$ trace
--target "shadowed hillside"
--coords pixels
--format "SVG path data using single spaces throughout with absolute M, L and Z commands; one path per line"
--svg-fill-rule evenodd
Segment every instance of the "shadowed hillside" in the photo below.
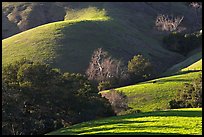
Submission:
M 172 67 L 171 71 L 165 72 L 167 76 L 165 76 L 155 79 L 135 84 L 136 85 L 132 85 L 121 87 L 115 89 L 124 92 L 128 97 L 128 106 L 132 108 L 134 110 L 151 111 L 158 110 L 163 110 L 169 107 L 169 101 L 176 97 L 178 91 L 184 84 L 185 83 L 191 83 L 195 79 L 201 74 L 202 76 L 202 63 L 201 54 L 199 53 L 192 56 L 180 63 L 179 63 Z M 110 91 L 108 90 L 105 91 L 102 91 L 101 94 L 105 93 Z M 128 110 L 128 111 L 124 113 L 131 113 L 132 110 Z M 199 58 L 200 60 L 197 59 Z
M 2 132 L 6 135 L 39 135 L 43 134 L 52 135 L 82 135 L 89 134 L 122 135 L 128 134 L 143 135 L 193 135 L 202 134 L 202 109 L 197 107 L 202 107 L 202 50 L 201 3 L 192 2 L 81 2 L 2 2 L 2 113 L 3 117 L 2 124 Z M 173 109 L 181 107 L 189 107 L 184 109 Z
M 158 14 L 167 14 L 179 16 L 184 15 L 185 18 L 184 21 L 185 26 L 188 26 L 189 31 L 190 30 L 195 27 L 194 22 L 195 24 L 195 11 L 188 6 L 187 4 L 183 3 L 168 3 L 170 2 L 165 3 L 159 2 L 160 3 L 148 2 L 137 2 L 133 3 L 125 2 L 127 3 L 115 2 L 114 3 L 108 2 L 84 2 L 86 3 L 80 2 L 81 3 L 75 2 L 52 2 L 54 3 L 46 2 L 2 2 L 2 13 L 8 17 L 9 21 L 13 23 L 18 27 L 20 31 L 24 31 L 31 28 L 44 24 L 51 23 L 49 22 L 61 21 L 65 19 L 66 13 L 69 14 L 68 9 L 77 9 L 77 10 L 91 6 L 99 8 L 105 8 L 111 16 L 120 20 L 124 20 L 127 26 L 127 22 L 133 25 L 138 25 L 142 26 L 148 22 L 151 23 L 152 17 L 154 17 Z M 13 34 L 3 30 L 3 35 L 7 37 L 13 35 Z M 201 21 L 201 13 L 199 13 L 199 18 Z M 19 32 L 16 30 L 14 34 Z M 2 28 L 6 27 L 4 24 Z M 6 21 L 3 21 L 3 25 L 4 23 Z M 8 30 L 12 30 L 11 28 Z
M 168 51 L 161 46 L 161 39 L 166 33 L 157 31 L 154 26 L 154 22 L 157 15 L 161 13 L 180 15 L 184 15 L 186 17 L 182 25 L 188 28 L 193 20 L 189 20 L 189 15 L 194 13 L 190 8 L 183 3 L 157 3 L 157 7 L 154 3 L 75 3 L 51 3 L 51 6 L 47 3 L 3 3 L 3 10 L 11 22 L 15 22 L 18 24 L 18 28 L 22 31 L 39 25 L 54 21 L 68 19 L 68 20 L 60 22 L 56 22 L 38 27 L 35 28 L 3 40 L 3 65 L 25 57 L 32 60 L 38 60 L 52 64 L 55 67 L 59 67 L 63 70 L 74 72 L 84 72 L 87 68 L 92 54 L 94 50 L 100 47 L 109 52 L 115 57 L 123 60 L 126 62 L 136 54 L 141 53 L 148 58 L 155 66 L 158 71 L 163 71 L 172 65 L 180 61 L 185 58 L 177 53 Z M 87 12 L 78 18 L 72 18 L 72 13 L 70 9 L 77 11 L 83 10 Z M 100 11 L 105 11 L 106 15 L 105 16 L 110 19 L 101 21 L 97 17 L 104 13 Z M 85 10 L 91 6 L 95 6 L 95 10 Z M 16 19 L 17 14 L 21 19 L 19 23 Z M 56 12 L 55 8 L 59 9 L 62 12 Z M 35 20 L 34 19 L 37 15 L 42 15 Z M 26 21 L 26 25 L 21 24 Z M 67 9 L 67 13 L 63 10 Z M 15 14 L 12 12 L 16 11 Z

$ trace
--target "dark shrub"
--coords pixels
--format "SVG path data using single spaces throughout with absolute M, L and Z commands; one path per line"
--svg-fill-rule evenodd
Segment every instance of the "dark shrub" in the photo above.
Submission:
M 190 83 L 185 83 L 181 89 L 179 91 L 175 99 L 171 100 L 169 103 L 169 105 L 171 109 L 178 108 L 187 108 L 191 107 L 194 108 L 198 107 L 202 107 L 202 75 L 201 75 L 191 83 L 189 84 Z
M 144 58 L 143 56 L 139 54 L 139 55 L 133 57 L 128 63 L 128 71 L 131 83 L 133 83 L 145 80 L 151 77 L 152 74 L 153 76 L 154 70 L 152 64 L 150 63 L 148 59 Z
M 103 81 L 105 82 L 100 82 L 98 86 L 98 90 L 100 91 L 108 89 L 110 89 L 112 86 L 110 81 Z
M 164 37 L 163 39 L 163 43 L 164 47 L 168 49 L 169 50 L 180 53 L 181 54 L 186 55 L 190 52 L 188 51 L 192 51 L 192 50 L 202 46 L 202 35 L 198 35 L 197 33 L 188 34 L 178 33 L 173 33 L 169 34 L 170 35 Z

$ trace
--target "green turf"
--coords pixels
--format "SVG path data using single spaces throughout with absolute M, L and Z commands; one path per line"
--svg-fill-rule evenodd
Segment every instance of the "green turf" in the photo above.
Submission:
M 123 135 L 127 134 L 132 135 L 201 135 L 202 133 L 202 109 L 200 108 L 191 108 L 189 109 L 179 109 L 163 111 L 151 112 L 141 113 L 129 115 L 113 117 L 81 123 L 72 126 L 67 128 L 63 128 L 59 130 L 52 132 L 46 135 L 101 135 Z

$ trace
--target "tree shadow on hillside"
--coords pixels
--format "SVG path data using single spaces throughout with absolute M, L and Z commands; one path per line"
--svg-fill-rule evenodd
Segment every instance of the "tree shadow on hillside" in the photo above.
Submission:
M 69 132 L 71 134 L 85 134 L 89 133 L 94 132 L 94 135 L 101 135 L 99 134 L 106 135 L 162 135 L 166 134 L 173 135 L 180 135 L 177 133 L 166 133 L 144 132 L 135 131 L 136 132 L 132 132 L 130 131 L 134 131 L 134 128 L 135 129 L 140 130 L 149 129 L 168 128 L 182 128 L 178 126 L 148 126 L 132 125 L 130 125 L 138 122 L 133 121 L 129 121 L 129 123 L 125 124 L 122 122 L 120 122 L 118 121 L 115 126 L 112 122 L 106 124 L 100 125 L 106 127 L 101 127 L 97 125 L 90 126 L 86 126 L 87 129 L 81 129 L 80 131 L 80 128 L 77 130 L 68 129 L 62 130 L 59 132 L 65 134 L 65 132 L 68 136 Z M 119 129 L 123 130 L 127 128 L 130 132 L 117 132 L 119 133 L 114 132 L 110 132 L 110 130 Z M 111 127 L 107 126 L 109 125 L 113 127 Z
M 154 83 L 152 84 L 156 83 L 159 84 L 163 84 L 167 82 L 188 82 L 192 80 L 186 79 L 165 79 L 163 80 L 157 80 L 150 82 L 145 82 L 148 83 Z
M 171 128 L 173 129 L 178 128 L 182 128 L 178 126 L 160 126 L 147 126 L 131 125 L 133 122 L 133 124 L 138 122 L 131 121 L 130 120 L 128 124 L 124 124 L 123 122 L 119 122 L 119 120 L 114 126 L 113 123 L 110 123 L 106 126 L 105 124 L 101 126 L 105 126 L 107 127 L 102 127 L 95 125 L 91 126 L 87 126 L 88 129 L 84 130 L 83 130 L 73 131 L 69 129 L 67 130 L 68 131 L 64 130 L 60 132 L 64 134 L 66 133 L 68 135 L 70 131 L 70 134 L 73 134 L 74 131 L 74 134 L 84 134 L 91 133 L 95 135 L 182 135 L 178 133 L 168 133 L 150 132 L 138 132 L 140 131 L 131 132 L 134 131 L 136 129 L 138 130 L 151 129 L 166 128 L 170 129 Z M 111 132 L 111 130 L 118 129 L 120 129 L 121 127 L 121 130 L 127 129 L 131 131 L 129 132 Z M 113 127 L 111 127 L 107 126 L 109 125 Z M 117 125 L 118 124 L 122 124 L 121 125 Z
M 162 80 L 154 80 L 146 82 L 140 83 L 142 84 L 151 83 L 155 84 L 154 83 L 162 84 L 166 82 L 188 82 L 192 80 L 186 79 L 164 79 Z M 195 72 L 200 72 L 201 71 L 202 73 L 202 70 L 187 70 L 189 71 L 184 71 L 176 73 L 170 75 L 166 75 L 159 78 L 163 78 L 172 76 L 176 76 L 190 73 Z
M 185 134 L 173 133 L 166 133 L 152 132 L 129 132 L 115 133 L 110 132 L 102 133 L 98 132 L 100 133 L 96 133 L 93 135 L 183 135 Z
M 185 111 L 181 110 L 183 111 L 175 110 L 171 110 L 169 111 L 164 111 L 148 112 L 140 113 L 137 115 L 131 115 L 127 118 L 131 118 L 135 117 L 136 118 L 141 117 L 158 116 L 162 117 L 171 116 L 186 117 L 202 117 L 202 111 Z
M 70 128 L 59 131 L 59 133 L 68 135 L 71 134 L 82 134 L 91 133 L 91 132 L 95 135 L 142 135 L 182 135 L 178 133 L 169 133 L 149 132 L 138 132 L 140 131 L 132 132 L 121 132 L 119 133 L 111 132 L 111 130 L 117 129 L 121 128 L 121 130 L 128 128 L 130 131 L 134 131 L 134 129 L 141 130 L 148 129 L 148 128 L 152 129 L 165 128 L 170 128 L 174 129 L 177 128 L 181 128 L 180 126 L 166 125 L 161 125 L 163 126 L 157 125 L 150 126 L 146 125 L 143 125 L 147 122 L 157 122 L 157 120 L 143 120 L 145 121 L 131 120 L 132 119 L 142 117 L 156 116 L 165 117 L 169 116 L 188 117 L 202 117 L 202 111 L 188 111 L 180 110 L 182 111 L 176 110 L 171 110 L 169 111 L 163 111 L 151 112 L 147 112 L 129 115 L 119 116 L 116 118 L 109 119 L 105 121 L 104 120 L 100 121 L 93 121 L 88 124 L 83 125 L 85 126 L 80 126 L 77 130 L 73 127 L 74 128 Z M 140 124 L 141 122 L 141 126 Z
M 188 70 L 186 71 L 182 71 L 175 73 L 167 75 L 161 76 L 164 77 L 174 76 L 186 74 L 194 72 L 199 72 L 203 70 Z

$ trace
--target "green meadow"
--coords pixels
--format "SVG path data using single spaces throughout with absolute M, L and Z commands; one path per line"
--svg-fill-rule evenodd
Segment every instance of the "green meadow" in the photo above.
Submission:
M 46 135 L 129 135 L 127 134 L 134 135 L 201 135 L 202 133 L 202 109 L 200 108 L 191 108 L 189 109 L 177 109 L 164 111 L 148 112 L 136 114 L 122 116 L 112 117 L 109 118 L 85 122 L 78 124 L 49 133 Z

